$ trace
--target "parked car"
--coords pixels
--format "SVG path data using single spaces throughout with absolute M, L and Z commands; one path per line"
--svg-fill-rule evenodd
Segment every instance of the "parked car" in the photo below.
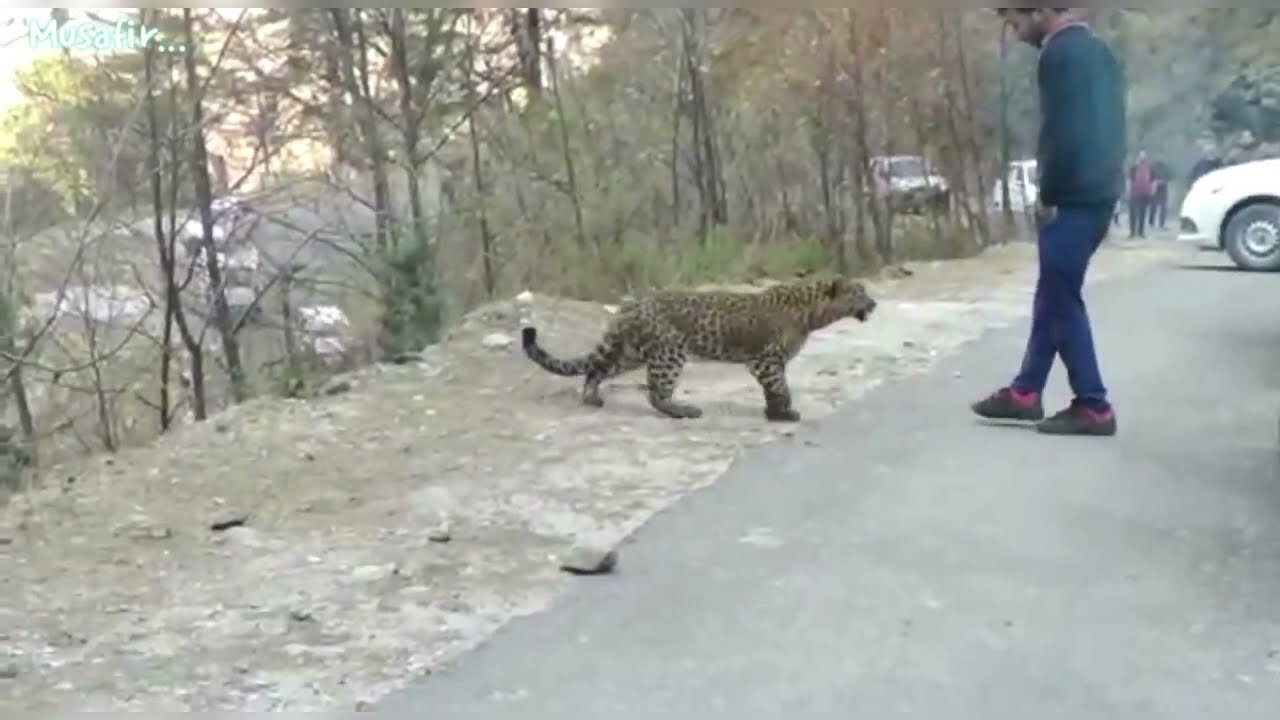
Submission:
M 1244 270 L 1280 272 L 1280 159 L 1266 159 L 1224 167 L 1208 173 L 1194 182 L 1182 203 L 1179 240 L 1213 250 L 1225 250 L 1235 264 Z
M 945 211 L 950 207 L 950 189 L 946 178 L 933 172 L 923 157 L 912 155 L 880 156 L 871 158 L 871 167 L 875 191 L 879 197 L 887 200 L 897 212 L 920 214 L 928 210 Z
M 212 230 L 212 237 L 215 247 L 220 250 L 229 243 L 235 233 L 249 225 L 255 209 L 245 199 L 234 196 L 224 196 L 211 199 L 210 207 L 213 221 Z M 186 251 L 194 255 L 203 241 L 203 228 L 202 221 L 197 211 L 193 209 L 179 231 L 179 240 Z
M 1008 182 L 1010 207 L 1015 212 L 1025 212 L 1036 205 L 1038 201 L 1038 162 L 1034 158 L 1010 162 L 1004 179 L 997 180 L 992 190 L 990 205 L 993 210 L 1003 210 L 1004 195 L 1003 188 Z

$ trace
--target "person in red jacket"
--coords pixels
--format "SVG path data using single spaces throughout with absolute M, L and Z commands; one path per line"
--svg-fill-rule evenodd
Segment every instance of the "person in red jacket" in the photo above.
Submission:
M 1145 237 L 1148 213 L 1155 194 L 1155 181 L 1152 166 L 1148 159 L 1145 151 L 1140 151 L 1134 164 L 1129 169 L 1129 202 L 1130 238 Z

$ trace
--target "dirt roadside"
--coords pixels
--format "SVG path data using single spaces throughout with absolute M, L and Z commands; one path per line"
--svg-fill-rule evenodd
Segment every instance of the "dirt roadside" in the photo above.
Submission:
M 0 514 L 0 712 L 142 710 L 304 711 L 352 707 L 395 690 L 481 642 L 506 620 L 544 608 L 567 583 L 555 560 L 577 540 L 614 544 L 678 498 L 715 480 L 743 449 L 794 432 L 762 421 L 759 392 L 748 375 L 705 364 L 689 368 L 681 394 L 707 411 L 703 420 L 679 423 L 654 415 L 630 375 L 606 390 L 607 407 L 593 412 L 578 405 L 578 383 L 546 375 L 523 358 L 513 340 L 520 317 L 533 311 L 549 349 L 567 355 L 591 346 L 609 313 L 601 306 L 534 296 L 530 304 L 513 300 L 476 311 L 418 365 L 371 368 L 350 376 L 346 391 L 314 401 L 255 401 L 148 447 L 58 470 L 40 491 L 15 498 Z M 1031 247 L 1017 244 L 969 260 L 911 265 L 911 277 L 871 283 L 882 306 L 870 324 L 841 323 L 815 336 L 789 372 L 798 407 L 809 423 L 849 403 L 887 379 L 925 371 L 940 356 L 1027 313 L 1034 266 Z M 1162 245 L 1108 247 L 1097 257 L 1093 283 L 1173 260 L 1182 253 Z M 244 519 L 243 526 L 215 532 L 210 525 Z M 1002 377 L 972 378 L 977 393 Z

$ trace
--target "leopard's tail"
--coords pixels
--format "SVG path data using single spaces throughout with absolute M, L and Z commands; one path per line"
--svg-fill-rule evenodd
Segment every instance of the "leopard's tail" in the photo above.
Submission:
M 547 371 L 556 375 L 568 377 L 581 376 L 593 371 L 604 372 L 613 364 L 616 353 L 608 342 L 603 342 L 589 354 L 568 360 L 557 358 L 545 351 L 537 342 L 537 330 L 533 327 L 524 327 L 522 331 L 522 346 L 526 356 Z

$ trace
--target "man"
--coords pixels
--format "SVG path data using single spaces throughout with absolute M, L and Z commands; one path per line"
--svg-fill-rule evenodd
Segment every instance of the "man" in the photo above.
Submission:
M 1222 167 L 1223 163 L 1218 153 L 1216 146 L 1210 145 L 1205 147 L 1203 156 L 1193 167 L 1188 178 L 1188 188 L 1192 185 L 1199 179 L 1210 172 Z
M 1155 192 L 1152 168 L 1145 151 L 1140 151 L 1135 162 L 1129 170 L 1129 200 L 1130 238 L 1144 237 L 1147 224 L 1147 217 Z
M 1038 68 L 1042 121 L 1039 138 L 1040 218 L 1037 240 L 1039 264 L 1031 330 L 1020 372 L 1010 385 L 971 406 L 976 414 L 989 420 L 1037 421 L 1037 431 L 1051 435 L 1112 436 L 1118 426 L 1100 372 L 1082 292 L 1089 262 L 1109 230 L 1112 214 L 1123 191 L 1126 126 L 1125 85 L 1119 62 L 1104 42 L 1065 8 L 1000 8 L 999 13 L 1021 40 L 1040 49 Z M 1062 357 L 1075 398 L 1066 409 L 1045 420 L 1041 397 L 1056 356 Z
M 1167 163 L 1161 160 L 1155 160 L 1151 165 L 1151 176 L 1154 186 L 1154 191 L 1150 205 L 1147 224 L 1150 228 L 1164 230 L 1166 226 L 1166 219 L 1169 200 L 1169 184 L 1172 178 L 1172 173 Z

